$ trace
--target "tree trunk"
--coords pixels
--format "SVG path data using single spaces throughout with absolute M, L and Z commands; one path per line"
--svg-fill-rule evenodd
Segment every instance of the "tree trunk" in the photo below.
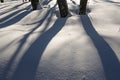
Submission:
M 80 10 L 79 14 L 84 15 L 86 14 L 86 10 L 87 2 L 89 0 L 81 0 L 80 3 Z
M 32 9 L 35 10 L 36 10 L 39 3 L 39 0 L 31 0 Z
M 4 0 L 0 0 L 1 3 L 4 3 Z
M 58 4 L 61 17 L 66 17 L 68 14 L 68 8 L 67 1 L 65 0 L 57 0 L 57 2 Z

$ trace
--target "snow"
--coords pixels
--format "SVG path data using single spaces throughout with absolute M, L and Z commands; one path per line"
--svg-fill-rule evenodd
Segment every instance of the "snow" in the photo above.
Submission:
M 34 11 L 31 11 L 31 6 L 30 2 L 22 2 L 22 0 L 5 0 L 5 3 L 0 3 L 0 61 L 0 80 L 120 80 L 120 34 L 120 20 L 119 16 L 120 12 L 119 10 L 120 6 L 120 0 L 89 0 L 88 2 L 87 11 L 87 15 L 78 15 L 79 11 L 79 0 L 67 0 L 68 5 L 69 9 L 69 15 L 65 18 L 60 18 L 59 10 L 55 0 L 40 0 L 40 4 L 38 9 Z

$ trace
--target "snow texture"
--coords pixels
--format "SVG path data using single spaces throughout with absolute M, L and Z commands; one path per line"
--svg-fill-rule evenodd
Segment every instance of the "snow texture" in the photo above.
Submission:
M 80 0 L 67 0 L 69 11 L 69 15 L 65 18 L 61 18 L 56 0 L 41 0 L 37 10 L 32 11 L 31 4 L 29 1 L 24 2 L 21 0 L 5 0 L 5 2 L 0 4 L 0 80 L 120 80 L 120 20 L 119 16 L 120 12 L 120 0 L 88 0 L 87 9 L 87 15 L 79 15 L 79 6 Z

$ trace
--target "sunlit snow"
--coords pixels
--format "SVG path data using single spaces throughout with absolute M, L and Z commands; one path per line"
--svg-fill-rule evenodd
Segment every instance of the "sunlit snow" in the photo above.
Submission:
M 80 0 L 67 0 L 69 11 L 69 15 L 65 18 L 61 18 L 56 0 L 41 0 L 38 9 L 32 12 L 31 3 L 28 1 L 24 2 L 21 0 L 5 0 L 5 2 L 0 4 L 0 80 L 120 80 L 120 17 L 119 19 L 120 11 L 120 0 L 88 0 L 87 11 L 87 15 L 79 15 L 79 6 Z

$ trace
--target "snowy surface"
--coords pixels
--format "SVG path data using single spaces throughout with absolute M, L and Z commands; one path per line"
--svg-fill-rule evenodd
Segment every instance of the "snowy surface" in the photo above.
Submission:
M 68 5 L 69 9 L 69 14 L 67 18 L 60 18 L 59 10 L 55 0 L 41 0 L 41 4 L 42 8 L 39 6 L 38 10 L 31 11 L 31 6 L 30 2 L 22 2 L 22 0 L 5 0 L 5 3 L 0 3 L 0 80 L 120 80 L 120 17 L 119 19 L 120 13 L 120 0 L 89 0 L 87 8 L 87 15 L 78 15 L 79 11 L 79 0 L 67 0 Z

